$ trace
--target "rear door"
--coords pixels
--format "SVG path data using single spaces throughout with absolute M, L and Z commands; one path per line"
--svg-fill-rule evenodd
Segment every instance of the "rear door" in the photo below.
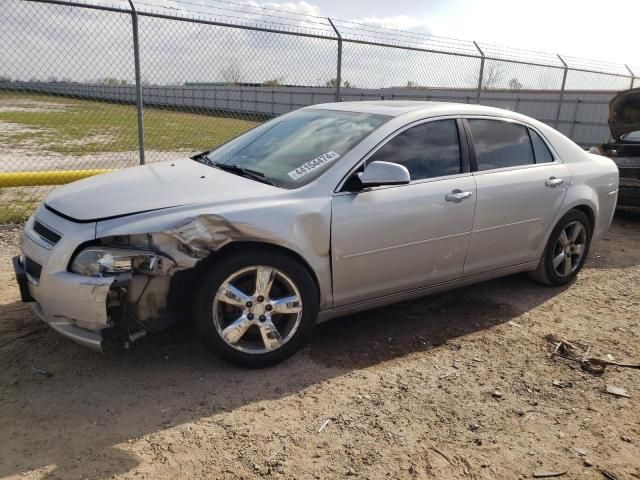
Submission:
M 335 195 L 332 204 L 332 253 L 335 305 L 339 306 L 412 289 L 461 277 L 472 225 L 475 201 L 475 183 L 469 170 L 466 141 L 460 142 L 459 128 L 464 128 L 455 118 L 420 123 L 405 129 L 386 142 L 368 158 L 367 162 L 380 160 L 402 164 L 410 171 L 411 184 L 349 191 L 348 187 Z
M 570 180 L 568 169 L 557 158 L 539 132 L 521 123 L 491 118 L 468 118 L 465 125 L 472 141 L 472 163 L 476 164 L 474 175 L 477 188 L 476 212 L 469 248 L 463 274 L 467 276 L 533 261 L 537 250 L 563 202 Z

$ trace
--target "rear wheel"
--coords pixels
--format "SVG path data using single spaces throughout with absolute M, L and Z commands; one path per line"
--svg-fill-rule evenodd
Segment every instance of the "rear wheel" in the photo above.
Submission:
M 586 259 L 589 250 L 591 239 L 591 225 L 585 213 L 579 210 L 571 210 L 559 221 L 550 236 L 542 257 L 536 270 L 530 274 L 532 278 L 542 283 L 553 286 L 565 285 L 574 279 L 582 268 Z
M 196 323 L 207 344 L 218 354 L 230 362 L 253 368 L 259 368 L 279 363 L 299 350 L 309 339 L 317 319 L 318 297 L 314 282 L 304 266 L 292 258 L 279 252 L 258 251 L 245 253 L 235 252 L 228 257 L 212 265 L 210 270 L 205 276 L 196 296 Z

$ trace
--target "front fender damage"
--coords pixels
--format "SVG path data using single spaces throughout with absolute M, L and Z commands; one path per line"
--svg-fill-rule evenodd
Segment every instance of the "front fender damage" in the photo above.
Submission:
M 248 224 L 232 222 L 218 215 L 201 215 L 185 223 L 163 231 L 150 234 L 152 240 L 158 249 L 172 258 L 178 265 L 184 268 L 192 268 L 200 260 L 207 257 L 212 252 L 218 250 L 230 242 L 241 240 L 253 240 L 257 241 L 274 240 L 273 236 L 268 234 L 263 231 Z
M 111 324 L 124 327 L 129 333 L 129 341 L 132 337 L 131 332 L 157 331 L 165 328 L 170 324 L 190 313 L 185 307 L 184 297 L 193 291 L 189 276 L 184 273 L 192 269 L 203 259 L 233 241 L 276 241 L 273 237 L 250 225 L 231 222 L 221 216 L 213 215 L 201 215 L 175 226 L 154 233 L 108 237 L 101 239 L 103 245 L 123 247 L 147 252 L 152 251 L 157 253 L 159 261 L 154 264 L 154 269 L 134 268 L 132 273 L 113 282 L 106 298 L 107 309 Z

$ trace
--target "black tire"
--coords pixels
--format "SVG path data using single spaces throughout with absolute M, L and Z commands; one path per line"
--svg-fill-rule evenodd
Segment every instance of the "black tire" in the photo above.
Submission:
M 573 209 L 563 216 L 553 230 L 550 236 L 540 261 L 536 270 L 529 272 L 529 276 L 533 279 L 543 284 L 555 287 L 565 285 L 573 281 L 582 268 L 588 255 L 591 242 L 592 228 L 589 219 L 585 213 L 577 209 Z M 569 274 L 565 276 L 559 275 L 554 268 L 553 263 L 554 255 L 557 243 L 563 231 L 574 222 L 579 222 L 585 230 L 585 245 L 584 252 L 574 270 Z
M 202 275 L 200 284 L 196 292 L 194 302 L 194 320 L 198 331 L 209 348 L 220 357 L 236 365 L 251 368 L 264 368 L 281 362 L 293 355 L 308 343 L 317 320 L 319 300 L 316 285 L 307 269 L 291 256 L 273 249 L 257 249 L 248 251 L 234 251 L 222 258 L 208 264 Z M 273 350 L 263 353 L 247 353 L 230 346 L 221 336 L 214 323 L 213 314 L 213 304 L 216 293 L 227 278 L 242 269 L 253 266 L 268 266 L 276 269 L 287 275 L 297 288 L 302 299 L 302 317 L 297 329 L 283 345 Z

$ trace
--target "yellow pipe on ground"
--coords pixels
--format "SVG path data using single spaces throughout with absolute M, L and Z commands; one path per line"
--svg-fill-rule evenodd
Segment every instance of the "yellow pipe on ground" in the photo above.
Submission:
M 113 171 L 113 169 L 90 169 L 86 170 L 63 170 L 43 171 L 21 172 L 8 172 L 0 173 L 0 188 L 9 187 L 39 186 L 56 185 L 61 185 L 92 176 Z

